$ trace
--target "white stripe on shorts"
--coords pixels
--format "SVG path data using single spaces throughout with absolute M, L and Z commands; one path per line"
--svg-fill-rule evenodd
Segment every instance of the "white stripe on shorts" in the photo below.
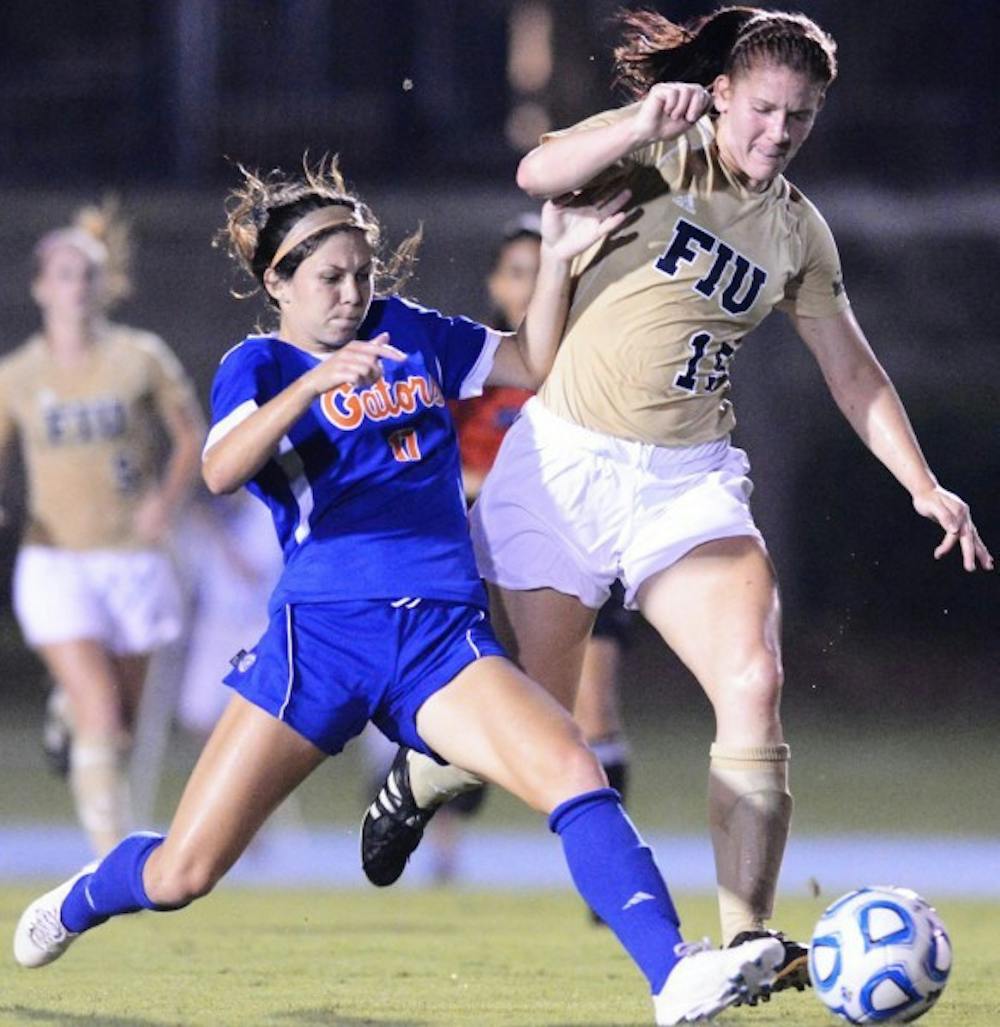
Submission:
M 277 715 L 279 720 L 284 720 L 284 716 L 291 697 L 294 680 L 294 650 L 292 632 L 292 619 L 291 604 L 285 604 L 286 618 L 286 656 L 288 664 L 288 677 L 285 697 Z
M 477 660 L 482 657 L 481 650 L 477 647 L 472 638 L 472 630 L 471 628 L 467 631 L 466 638 L 468 644 L 474 653 Z M 481 609 L 479 612 L 479 621 L 481 622 L 486 618 L 484 613 Z

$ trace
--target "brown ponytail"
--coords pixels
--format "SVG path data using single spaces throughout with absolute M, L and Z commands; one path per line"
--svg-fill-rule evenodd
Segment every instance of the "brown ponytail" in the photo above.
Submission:
M 757 63 L 770 63 L 800 71 L 825 88 L 837 76 L 836 43 L 816 23 L 802 14 L 770 11 L 748 6 L 723 7 L 708 16 L 680 25 L 650 11 L 623 12 L 619 17 L 622 33 L 621 43 L 614 50 L 615 83 L 632 99 L 640 98 L 657 82 L 695 82 L 708 88 L 719 74 L 735 75 L 747 71 Z

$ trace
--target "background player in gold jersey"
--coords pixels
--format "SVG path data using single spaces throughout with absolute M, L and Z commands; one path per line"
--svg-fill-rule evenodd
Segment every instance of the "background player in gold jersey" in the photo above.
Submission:
M 180 599 L 173 571 L 161 546 L 174 515 L 198 471 L 203 421 L 191 388 L 176 358 L 156 335 L 107 321 L 106 310 L 127 291 L 125 226 L 106 211 L 88 207 L 72 226 L 47 233 L 36 246 L 32 295 L 41 313 L 41 329 L 0 362 L 0 449 L 18 436 L 27 480 L 26 524 L 14 574 L 14 606 L 23 634 L 67 700 L 73 731 L 70 755 L 70 781 L 77 813 L 98 855 L 110 849 L 130 828 L 125 758 L 151 651 L 176 637 L 181 627 Z M 162 474 L 158 474 L 156 420 L 165 427 L 171 448 Z
M 958 549 L 966 571 L 994 566 L 962 499 L 940 486 L 924 458 L 898 396 L 851 312 L 832 235 L 818 212 L 782 173 L 810 133 L 836 71 L 835 43 L 803 15 L 728 7 L 682 28 L 651 12 L 626 15 L 616 70 L 637 101 L 547 137 L 519 166 L 518 184 L 537 197 L 584 191 L 602 179 L 620 177 L 633 192 L 634 216 L 615 235 L 578 259 L 567 329 L 553 370 L 509 433 L 471 518 L 479 568 L 490 584 L 494 622 L 527 673 L 570 706 L 594 616 L 617 578 L 625 587 L 627 605 L 637 607 L 700 682 L 715 711 L 717 727 L 710 763 L 709 806 L 724 943 L 763 931 L 771 910 L 792 810 L 787 773 L 789 754 L 778 713 L 782 678 L 779 599 L 773 568 L 747 505 L 751 487 L 745 454 L 728 443 L 733 422 L 727 369 L 744 336 L 775 308 L 785 311 L 818 363 L 834 399 L 860 438 L 911 495 L 914 508 L 946 531 L 935 558 Z M 787 964 L 778 987 L 807 983 L 803 948 L 786 941 Z M 425 769 L 414 760 L 409 773 L 418 786 Z

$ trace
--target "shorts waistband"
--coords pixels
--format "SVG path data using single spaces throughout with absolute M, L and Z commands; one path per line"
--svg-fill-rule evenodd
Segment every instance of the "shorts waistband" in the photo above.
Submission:
M 548 444 L 577 449 L 624 464 L 645 468 L 669 466 L 674 469 L 689 468 L 693 470 L 707 469 L 720 463 L 731 448 L 729 435 L 717 440 L 682 447 L 668 447 L 617 437 L 589 429 L 558 416 L 547 409 L 537 397 L 531 397 L 522 408 L 522 415 L 530 424 L 534 434 Z

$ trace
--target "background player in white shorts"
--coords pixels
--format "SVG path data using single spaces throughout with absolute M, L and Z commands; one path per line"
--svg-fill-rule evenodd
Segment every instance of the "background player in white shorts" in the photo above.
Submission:
M 42 329 L 0 362 L 0 449 L 18 436 L 27 479 L 26 523 L 14 575 L 14 606 L 23 634 L 68 702 L 73 731 L 70 755 L 70 781 L 77 813 L 97 854 L 109 850 L 129 828 L 125 758 L 151 651 L 177 637 L 181 624 L 180 599 L 173 571 L 160 545 L 197 472 L 203 422 L 189 382 L 174 356 L 156 335 L 107 321 L 105 312 L 127 289 L 124 226 L 106 209 L 86 208 L 73 226 L 49 232 L 36 246 L 32 295 L 41 313 Z M 169 455 L 161 474 L 156 463 L 159 424 L 169 437 Z
M 744 454 L 727 443 L 733 420 L 727 368 L 746 334 L 775 308 L 783 310 L 816 358 L 837 404 L 865 444 L 911 495 L 915 510 L 946 530 L 935 558 L 958 548 L 966 571 L 994 565 L 961 499 L 938 484 L 919 447 L 902 404 L 850 311 L 834 240 L 819 213 L 782 173 L 810 132 L 836 70 L 834 42 L 805 16 L 728 7 L 682 28 L 651 12 L 626 15 L 616 70 L 637 101 L 547 137 L 520 165 L 517 181 L 532 196 L 565 195 L 617 176 L 633 191 L 633 218 L 610 239 L 578 258 L 568 326 L 551 374 L 507 437 L 472 518 L 479 568 L 490 583 L 494 622 L 525 671 L 570 706 L 593 619 L 614 580 L 698 679 L 716 712 L 717 732 L 711 751 L 709 813 L 717 870 L 724 943 L 765 931 L 792 814 L 787 778 L 788 753 L 778 712 L 781 687 L 780 606 L 773 569 L 747 507 L 750 486 Z M 784 986 L 806 984 L 804 949 L 788 941 Z M 431 768 L 444 795 L 441 771 Z

